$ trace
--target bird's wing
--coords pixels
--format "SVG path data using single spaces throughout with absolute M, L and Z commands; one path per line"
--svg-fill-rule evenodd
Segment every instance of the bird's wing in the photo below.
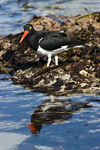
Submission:
M 58 34 L 54 35 L 56 34 L 52 35 L 49 35 L 44 37 L 40 39 L 39 44 L 40 47 L 46 50 L 50 51 L 58 49 L 62 47 L 63 46 L 68 46 L 68 43 L 67 36 L 63 35 L 63 36 L 59 34 L 57 35 Z
M 67 35 L 68 34 L 57 31 L 43 30 L 42 31 L 38 31 L 38 36 L 40 37 L 53 36 L 58 36 L 67 37 Z

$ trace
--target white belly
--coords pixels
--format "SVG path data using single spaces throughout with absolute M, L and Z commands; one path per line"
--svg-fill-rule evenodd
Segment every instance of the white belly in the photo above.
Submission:
M 67 47 L 69 46 L 62 46 L 61 48 L 51 51 L 50 51 L 43 49 L 39 46 L 37 50 L 37 53 L 43 55 L 48 55 L 46 56 L 51 55 L 55 55 L 64 51 L 68 50 Z

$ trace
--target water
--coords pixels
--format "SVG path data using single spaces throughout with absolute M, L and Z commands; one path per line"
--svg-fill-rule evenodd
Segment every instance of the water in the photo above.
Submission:
M 11 80 L 3 80 L 3 78 L 9 78 L 9 76 L 7 75 L 0 75 L 0 149 L 3 150 L 58 150 L 91 150 L 99 150 L 100 148 L 100 96 L 77 95 L 70 97 L 73 102 L 84 102 L 82 103 L 88 102 L 91 107 L 87 107 L 74 112 L 66 119 L 65 119 L 63 115 L 63 121 L 58 120 L 58 122 L 52 123 L 52 122 L 47 125 L 46 123 L 42 124 L 42 126 L 40 130 L 36 136 L 36 134 L 32 134 L 29 128 L 26 124 L 27 123 L 31 123 L 31 118 L 34 113 L 35 109 L 37 109 L 43 102 L 47 101 L 47 99 L 51 100 L 51 102 L 55 100 L 55 97 L 46 96 L 46 95 L 39 93 L 33 93 L 30 91 L 19 86 L 17 86 L 13 85 Z M 57 99 L 68 101 L 69 97 L 60 97 Z
M 80 14 L 82 15 L 93 12 L 100 11 L 100 0 L 62 0 L 24 0 L 1 0 L 0 3 L 0 35 L 7 35 L 11 33 L 15 34 L 16 33 L 21 32 L 22 28 L 22 24 L 23 25 L 31 19 L 34 15 L 41 16 L 52 16 L 57 15 L 74 16 Z
M 71 102 L 80 103 L 88 103 L 90 107 L 81 108 L 80 110 L 74 111 L 66 115 L 62 113 L 62 116 L 56 115 L 52 115 L 52 119 L 50 120 L 50 115 L 45 118 L 45 112 L 53 101 L 55 105 L 57 101 L 63 102 L 61 101 L 68 102 L 69 97 L 58 97 L 48 96 L 44 94 L 40 93 L 32 93 L 30 90 L 22 88 L 23 87 L 13 85 L 11 80 L 6 80 L 6 78 L 10 78 L 10 76 L 1 74 L 0 77 L 0 150 L 85 150 L 100 150 L 100 96 L 95 95 L 91 96 L 85 95 L 76 95 L 70 97 Z M 62 15 L 71 16 L 81 14 L 85 14 L 100 11 L 100 1 L 98 0 L 53 0 L 21 0 L 0 0 L 0 35 L 7 35 L 11 33 L 17 33 L 22 31 L 22 25 L 29 21 L 35 15 L 47 16 Z M 37 115 L 37 120 L 33 118 L 37 109 L 42 108 L 44 114 Z M 36 126 L 36 120 L 39 124 Z M 28 126 L 28 122 L 29 123 L 31 130 Z M 44 120 L 41 121 L 41 116 Z M 35 122 L 32 126 L 30 124 Z M 41 107 L 44 105 L 45 103 L 45 107 Z M 49 120 L 44 119 L 49 119 Z

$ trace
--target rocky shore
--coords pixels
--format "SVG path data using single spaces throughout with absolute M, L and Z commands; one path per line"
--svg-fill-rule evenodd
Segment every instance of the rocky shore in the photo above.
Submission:
M 13 83 L 21 85 L 30 89 L 34 92 L 40 92 L 48 94 L 57 96 L 75 94 L 100 94 L 100 13 L 96 12 L 98 13 L 88 14 L 90 15 L 71 17 L 61 16 L 55 17 L 49 18 L 51 17 L 38 17 L 34 16 L 30 22 L 36 30 L 45 30 L 43 29 L 52 30 L 57 30 L 61 32 L 65 32 L 66 34 L 79 39 L 87 41 L 86 46 L 82 48 L 76 48 L 59 54 L 59 65 L 57 66 L 54 65 L 54 61 L 50 67 L 46 68 L 43 66 L 47 63 L 47 58 L 45 57 L 42 58 L 36 54 L 34 50 L 29 47 L 25 41 L 20 44 L 19 42 L 23 33 L 15 35 L 11 34 L 7 36 L 0 36 L 0 73 L 9 74 L 11 75 Z

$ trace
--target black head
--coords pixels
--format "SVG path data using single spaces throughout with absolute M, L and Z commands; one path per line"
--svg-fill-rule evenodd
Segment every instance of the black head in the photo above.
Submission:
M 33 25 L 31 24 L 25 24 L 24 27 L 24 31 L 28 31 L 29 33 L 33 31 L 34 31 Z
M 24 33 L 20 41 L 20 44 L 22 42 L 25 37 L 29 34 L 36 32 L 35 31 L 32 25 L 30 24 L 25 24 L 24 27 Z

